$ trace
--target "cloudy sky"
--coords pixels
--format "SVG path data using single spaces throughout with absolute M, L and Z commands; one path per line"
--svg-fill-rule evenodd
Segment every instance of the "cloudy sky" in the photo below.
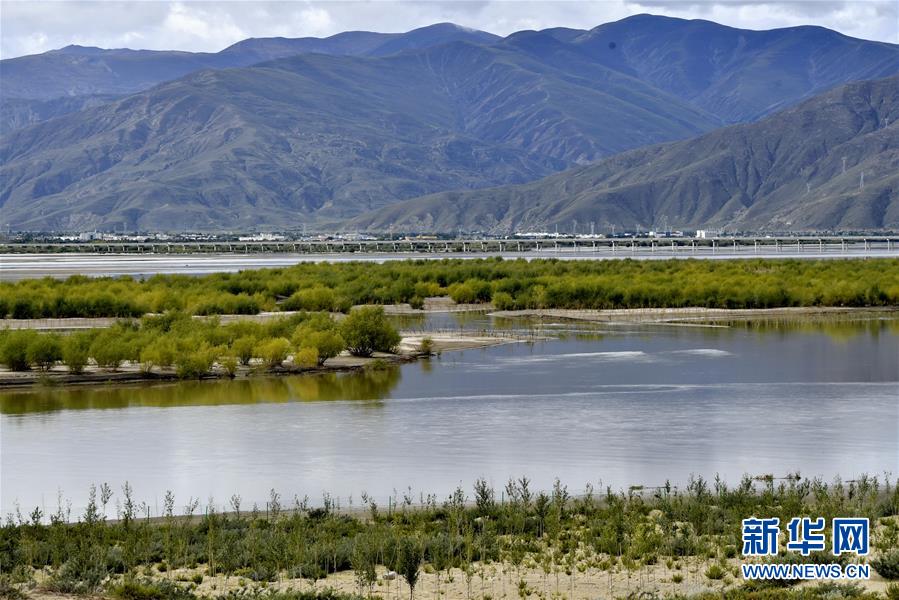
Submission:
M 283 36 L 287 37 L 324 36 L 347 30 L 404 31 L 432 23 L 447 21 L 504 35 L 514 31 L 559 26 L 586 28 L 643 12 L 689 18 L 704 18 L 740 28 L 763 29 L 808 24 L 821 25 L 857 37 L 899 43 L 899 2 L 895 0 L 795 0 L 791 1 L 725 0 L 550 0 L 530 1 L 508 0 L 423 0 L 408 2 L 389 0 L 346 1 L 332 0 L 147 1 L 3 0 L 0 4 L 0 56 L 5 59 L 74 44 L 107 47 L 216 51 L 247 37 Z

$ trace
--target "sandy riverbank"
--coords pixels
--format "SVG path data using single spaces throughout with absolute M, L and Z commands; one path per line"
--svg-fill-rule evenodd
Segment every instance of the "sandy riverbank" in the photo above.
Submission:
M 540 309 L 497 311 L 488 312 L 488 316 L 511 318 L 520 317 L 579 320 L 597 322 L 654 322 L 658 323 L 685 322 L 730 321 L 803 318 L 808 317 L 830 317 L 834 318 L 884 314 L 899 317 L 899 307 L 790 307 L 763 309 L 720 309 L 696 307 L 680 308 L 613 309 L 605 310 L 577 309 Z
M 398 364 L 426 358 L 419 350 L 424 336 L 432 339 L 432 352 L 437 353 L 447 351 L 483 348 L 516 341 L 516 338 L 477 335 L 433 333 L 427 334 L 403 335 L 396 354 L 376 353 L 371 357 L 356 357 L 346 353 L 328 360 L 322 366 L 307 368 L 294 367 L 288 359 L 281 368 L 272 371 L 264 368 L 258 361 L 248 366 L 239 366 L 234 378 L 244 378 L 256 375 L 296 375 L 355 371 L 373 367 L 379 364 Z M 34 370 L 19 372 L 0 367 L 0 389 L 32 386 L 37 384 L 48 385 L 82 385 L 114 383 L 118 384 L 174 381 L 179 379 L 173 368 L 154 368 L 149 372 L 142 371 L 140 364 L 127 362 L 114 371 L 99 368 L 95 365 L 90 365 L 80 374 L 71 374 L 65 366 L 59 364 L 48 371 Z M 220 366 L 216 365 L 204 379 L 225 378 L 229 376 Z
M 899 316 L 899 307 L 789 307 L 762 309 L 723 309 L 699 307 L 620 309 L 543 309 L 497 310 L 491 303 L 469 304 L 457 304 L 447 297 L 425 298 L 423 308 L 413 308 L 408 304 L 383 305 L 386 315 L 400 316 L 476 312 L 485 313 L 489 316 L 512 318 L 566 319 L 601 322 L 664 322 L 725 321 L 827 317 L 834 318 L 881 314 Z M 44 331 L 71 331 L 85 329 L 110 327 L 120 319 L 107 317 L 86 318 L 0 319 L 0 329 L 32 329 Z M 209 316 L 195 316 L 196 319 L 217 319 L 223 324 L 239 321 L 265 322 L 294 315 L 298 311 L 267 311 L 252 315 L 229 314 Z M 340 313 L 331 313 L 334 318 L 339 319 L 346 315 Z
M 91 318 L 46 318 L 24 319 L 0 319 L 0 329 L 31 329 L 45 331 L 72 331 L 86 329 L 111 327 L 120 319 L 113 317 L 95 317 Z M 447 297 L 425 298 L 423 308 L 415 309 L 408 304 L 384 305 L 385 314 L 398 316 L 407 315 L 418 315 L 448 313 L 485 312 L 493 309 L 492 304 L 457 304 Z M 194 316 L 195 319 L 217 319 L 223 324 L 239 321 L 265 322 L 294 315 L 300 311 L 264 311 L 254 315 L 231 314 L 208 316 Z M 335 319 L 344 318 L 344 313 L 331 313 Z

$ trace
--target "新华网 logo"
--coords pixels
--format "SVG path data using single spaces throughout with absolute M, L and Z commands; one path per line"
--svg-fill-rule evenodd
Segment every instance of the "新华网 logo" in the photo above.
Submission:
M 751 563 L 742 565 L 743 579 L 869 579 L 869 566 L 862 564 L 850 564 L 844 565 L 835 562 L 827 564 Z M 742 554 L 746 557 L 772 557 L 778 555 L 781 532 L 780 518 L 752 518 L 742 520 Z M 834 518 L 831 523 L 831 538 L 830 551 L 836 558 L 846 553 L 865 557 L 869 552 L 869 520 L 865 518 Z M 786 527 L 787 539 L 785 549 L 807 557 L 813 552 L 825 552 L 827 548 L 825 518 L 796 517 L 790 520 Z

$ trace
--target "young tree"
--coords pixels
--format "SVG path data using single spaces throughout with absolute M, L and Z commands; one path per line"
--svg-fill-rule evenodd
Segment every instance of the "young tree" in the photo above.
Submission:
M 369 598 L 372 594 L 372 588 L 377 579 L 376 568 L 376 554 L 377 550 L 368 538 L 362 534 L 357 534 L 354 540 L 351 558 L 351 564 L 355 574 L 357 584 L 361 590 L 367 587 Z
M 394 570 L 401 574 L 406 581 L 410 588 L 410 600 L 414 599 L 414 589 L 419 577 L 422 558 L 422 550 L 421 545 L 418 539 L 411 536 L 401 538 L 397 549 L 396 562 Z

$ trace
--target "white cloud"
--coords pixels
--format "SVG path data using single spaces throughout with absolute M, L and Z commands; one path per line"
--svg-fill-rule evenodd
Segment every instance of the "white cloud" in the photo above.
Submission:
M 736 27 L 762 29 L 815 23 L 853 36 L 899 43 L 899 3 L 895 0 L 563 0 L 251 0 L 217 1 L 213 0 L 128 2 L 116 0 L 0 0 L 0 56 L 6 58 L 49 50 L 74 43 L 104 47 L 132 47 L 214 52 L 247 37 L 283 36 L 287 37 L 324 36 L 347 30 L 403 31 L 445 20 L 503 35 L 520 30 L 561 26 L 585 29 L 643 11 L 686 18 L 705 18 Z
M 319 7 L 310 7 L 301 11 L 300 16 L 303 24 L 305 25 L 304 29 L 315 35 L 325 35 L 331 33 L 334 27 L 330 14 L 326 9 Z
M 243 29 L 235 24 L 233 15 L 229 12 L 216 10 L 214 6 L 208 6 L 203 3 L 191 3 L 175 2 L 170 5 L 169 11 L 161 27 L 160 34 L 170 42 L 167 48 L 181 49 L 187 46 L 202 49 L 219 49 L 241 39 L 249 37 Z

